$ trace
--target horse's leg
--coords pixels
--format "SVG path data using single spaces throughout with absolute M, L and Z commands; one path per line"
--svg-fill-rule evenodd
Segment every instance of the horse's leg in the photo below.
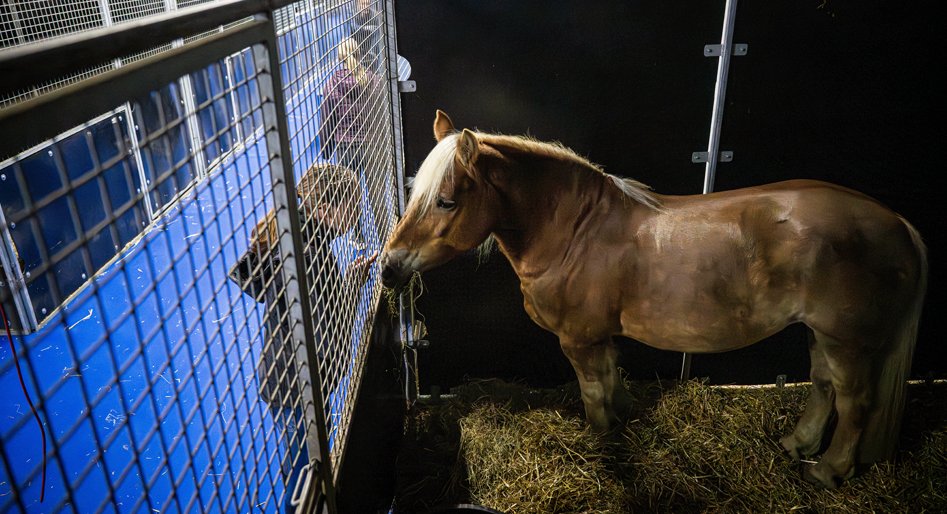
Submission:
M 609 429 L 613 420 L 617 420 L 616 410 L 624 415 L 630 406 L 630 398 L 619 377 L 616 363 L 618 353 L 613 341 L 609 339 L 593 343 L 580 342 L 561 338 L 560 343 L 563 351 L 572 364 L 576 372 L 588 421 L 593 428 L 599 431 L 605 431 Z
M 810 374 L 812 384 L 804 412 L 792 433 L 782 438 L 780 442 L 794 460 L 799 460 L 804 456 L 808 457 L 817 453 L 821 446 L 826 428 L 834 412 L 835 393 L 831 380 L 831 376 L 822 346 L 816 338 L 813 331 L 809 328 Z
M 821 342 L 835 392 L 835 406 L 839 418 L 830 445 L 819 462 L 804 471 L 806 478 L 813 482 L 828 488 L 835 488 L 839 480 L 850 478 L 854 474 L 856 457 L 861 436 L 864 430 L 873 393 L 873 385 L 871 381 L 871 360 L 860 353 L 856 347 L 832 339 L 824 334 L 816 333 L 816 338 Z

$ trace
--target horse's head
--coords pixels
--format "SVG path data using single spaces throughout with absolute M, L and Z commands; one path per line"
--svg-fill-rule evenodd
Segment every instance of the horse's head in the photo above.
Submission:
M 385 286 L 397 288 L 403 285 L 413 272 L 431 269 L 448 261 L 463 252 L 475 248 L 485 240 L 490 233 L 498 216 L 499 198 L 496 190 L 487 177 L 487 155 L 491 150 L 482 148 L 477 135 L 469 130 L 456 131 L 449 117 L 438 110 L 434 123 L 434 133 L 437 144 L 422 164 L 415 178 L 406 213 L 397 226 L 381 257 L 382 279 Z

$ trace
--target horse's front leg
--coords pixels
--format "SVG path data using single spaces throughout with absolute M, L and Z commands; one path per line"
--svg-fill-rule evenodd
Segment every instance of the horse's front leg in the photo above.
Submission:
M 572 364 L 576 372 L 588 421 L 593 428 L 603 432 L 608 430 L 614 421 L 620 420 L 622 416 L 626 415 L 631 405 L 630 396 L 625 389 L 620 379 L 616 363 L 618 352 L 611 338 L 602 341 L 590 342 L 579 341 L 560 337 L 561 348 Z

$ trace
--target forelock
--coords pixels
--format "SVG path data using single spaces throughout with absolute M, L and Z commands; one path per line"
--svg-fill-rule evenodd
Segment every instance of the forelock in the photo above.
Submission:
M 452 177 L 455 156 L 457 147 L 457 139 L 459 135 L 455 133 L 442 138 L 422 163 L 414 179 L 409 201 L 409 208 L 416 206 L 422 214 L 435 203 L 441 185 L 446 177 Z

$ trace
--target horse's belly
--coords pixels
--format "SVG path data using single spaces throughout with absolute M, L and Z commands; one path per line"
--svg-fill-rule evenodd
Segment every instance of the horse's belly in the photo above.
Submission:
M 789 301 L 786 305 L 774 305 L 767 308 L 750 309 L 746 307 L 725 308 L 721 306 L 677 310 L 673 315 L 666 312 L 650 313 L 646 310 L 628 311 L 622 314 L 622 334 L 659 349 L 693 353 L 709 353 L 730 351 L 748 346 L 781 330 L 796 320 L 796 314 Z

